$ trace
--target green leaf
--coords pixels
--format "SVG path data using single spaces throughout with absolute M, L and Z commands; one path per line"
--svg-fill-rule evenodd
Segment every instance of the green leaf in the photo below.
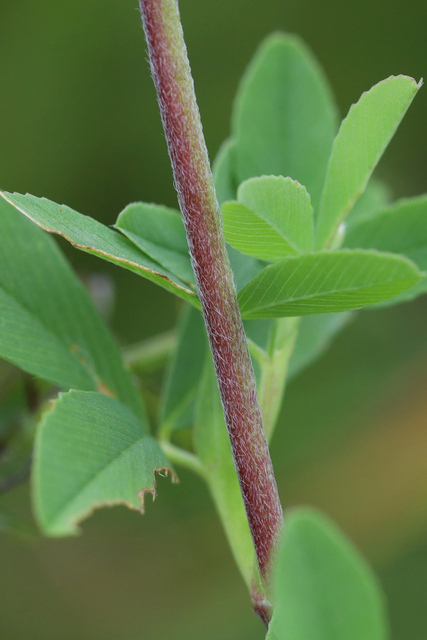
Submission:
M 238 202 L 227 202 L 222 206 L 225 239 L 234 247 L 243 253 L 268 261 L 276 262 L 289 254 L 295 254 L 312 249 L 313 237 L 313 214 L 309 196 L 304 186 L 289 178 L 270 176 L 248 179 L 240 185 L 238 191 Z
M 364 190 L 372 173 L 421 85 L 416 83 L 414 79 L 401 75 L 391 77 L 377 84 L 367 92 L 363 93 L 358 103 L 351 107 L 347 116 L 343 121 L 334 143 L 329 163 L 319 211 L 316 239 L 316 248 L 329 247 L 339 226 Z
M 190 259 L 184 225 L 179 211 L 159 205 L 142 203 L 134 203 L 129 205 L 120 213 L 115 227 L 125 235 L 135 245 L 154 260 L 183 281 L 195 287 L 194 277 Z
M 420 269 L 427 269 L 427 194 L 415 198 L 402 199 L 389 208 L 368 219 L 364 219 L 352 226 L 346 234 L 345 245 L 351 248 L 374 248 L 395 253 L 404 254 L 419 265 Z
M 265 432 L 268 441 L 270 440 L 274 431 L 283 401 L 290 358 L 293 351 L 301 319 L 297 317 L 281 318 L 273 320 L 267 349 L 268 355 L 268 360 L 260 360 L 261 375 L 259 379 L 258 388 L 259 400 Z
M 236 160 L 238 183 L 248 178 L 266 174 L 289 176 L 305 185 L 310 194 L 314 209 L 318 205 L 334 137 L 337 130 L 337 112 L 329 85 L 316 59 L 299 38 L 285 34 L 274 34 L 263 42 L 247 70 L 238 92 L 233 115 L 233 134 L 236 141 Z
M 358 199 L 348 215 L 346 222 L 347 229 L 358 222 L 369 218 L 389 206 L 392 200 L 391 191 L 387 184 L 375 178 L 371 178 L 368 183 L 365 190 Z
M 244 323 L 245 330 L 249 343 L 253 343 L 260 352 L 261 359 L 269 358 L 268 349 L 272 331 L 274 331 L 273 327 L 274 321 L 273 319 L 263 319 L 261 320 L 245 320 Z
M 235 162 L 236 148 L 236 144 L 234 140 L 230 138 L 223 143 L 220 148 L 213 164 L 213 173 L 216 193 L 218 201 L 220 205 L 225 201 L 235 199 L 237 190 L 236 161 Z
M 418 265 L 421 270 L 427 271 L 427 194 L 417 197 L 400 200 L 389 208 L 368 219 L 362 219 L 348 230 L 345 240 L 345 245 L 351 248 L 375 248 L 381 250 L 405 255 Z M 413 299 L 427 291 L 427 278 L 425 275 L 416 285 L 393 300 L 392 304 Z
M 415 265 L 406 258 L 370 251 L 355 251 L 343 250 L 332 252 L 321 252 L 286 258 L 281 262 L 266 268 L 242 289 L 239 295 L 239 300 L 242 316 L 248 318 L 286 317 L 343 311 L 355 309 L 387 299 L 411 287 L 419 281 L 420 274 Z
M 275 606 L 268 636 L 269 640 L 385 640 L 388 635 L 388 630 L 382 593 L 370 568 L 352 545 L 328 518 L 316 511 L 304 508 L 291 511 L 286 520 L 287 524 L 278 554 L 274 583 Z
M 42 418 L 37 435 L 33 476 L 36 512 L 40 526 L 48 535 L 59 536 L 78 533 L 78 524 L 98 507 L 124 504 L 130 508 L 144 512 L 144 493 L 156 494 L 154 473 L 163 471 L 173 473 L 169 463 L 156 441 L 149 434 L 147 428 L 125 407 L 118 401 L 95 392 L 72 391 L 61 394 Z
M 178 296 L 199 307 L 197 295 L 191 287 L 169 271 L 165 269 L 141 251 L 127 238 L 120 233 L 109 228 L 89 217 L 78 213 L 64 205 L 59 205 L 44 198 L 40 198 L 30 195 L 11 194 L 6 192 L 0 192 L 1 196 L 46 231 L 60 235 L 70 242 L 74 247 L 125 268 L 139 275 L 152 281 Z
M 288 379 L 295 377 L 316 360 L 325 352 L 338 332 L 342 330 L 354 315 L 350 312 L 337 313 L 305 316 L 301 322 L 294 349 L 290 359 L 288 371 Z
M 179 328 L 177 348 L 167 370 L 161 401 L 160 412 L 160 420 L 161 430 L 164 435 L 168 434 L 174 429 L 193 426 L 194 418 L 194 404 L 196 393 L 202 373 L 208 347 L 205 325 L 201 313 L 192 307 L 187 307 L 182 314 Z
M 87 390 L 98 390 L 115 396 L 141 416 L 142 407 L 129 373 L 125 370 L 119 349 L 81 283 L 74 274 L 53 240 L 29 220 L 20 214 L 0 197 L 0 355 L 27 371 L 65 389 L 76 388 Z
M 252 540 L 234 465 L 228 435 L 224 421 L 223 412 L 215 375 L 211 359 L 208 356 L 197 397 L 196 417 L 194 433 L 194 443 L 196 451 L 205 469 L 205 476 L 212 496 L 220 515 L 225 531 L 238 566 L 247 585 L 251 589 L 253 570 L 255 560 Z
M 237 179 L 235 173 L 235 143 L 233 139 L 228 139 L 222 145 L 215 160 L 213 167 L 213 171 L 216 191 L 219 204 L 236 197 L 237 189 Z M 245 255 L 234 249 L 232 246 L 228 245 L 227 248 L 234 276 L 235 283 L 238 290 L 242 287 L 258 273 L 261 271 L 264 265 L 260 261 L 253 257 Z
M 237 179 L 235 171 L 235 149 L 236 147 L 234 139 L 228 139 L 222 145 L 213 164 L 213 172 L 218 202 L 221 204 L 226 200 L 235 199 L 237 191 Z M 242 287 L 258 273 L 261 271 L 264 265 L 257 259 L 243 254 L 228 245 L 227 248 L 234 276 L 235 284 L 238 290 Z
M 245 255 L 228 244 L 227 249 L 233 274 L 235 284 L 237 291 L 243 288 L 248 282 L 262 271 L 265 266 L 265 263 L 251 256 Z

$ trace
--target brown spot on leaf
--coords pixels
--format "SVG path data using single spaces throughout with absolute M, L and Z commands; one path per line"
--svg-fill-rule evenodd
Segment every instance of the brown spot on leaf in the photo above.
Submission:
M 104 382 L 100 380 L 97 383 L 97 388 L 99 392 L 111 398 L 116 398 L 116 395 L 114 391 L 108 387 L 108 385 Z

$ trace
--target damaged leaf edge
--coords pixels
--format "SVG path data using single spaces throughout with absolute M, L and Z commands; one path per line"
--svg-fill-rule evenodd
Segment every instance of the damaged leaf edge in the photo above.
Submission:
M 95 502 L 86 509 L 84 509 L 70 518 L 58 528 L 58 526 L 44 523 L 39 511 L 38 480 L 36 479 L 37 459 L 37 443 L 41 436 L 41 425 L 45 420 L 54 410 L 58 401 L 69 392 L 60 392 L 57 397 L 51 400 L 45 410 L 42 414 L 38 424 L 35 442 L 36 443 L 33 461 L 30 481 L 31 487 L 33 510 L 38 527 L 45 535 L 52 537 L 66 537 L 72 535 L 79 535 L 83 532 L 79 525 L 100 509 L 118 506 L 124 506 L 137 513 L 145 515 L 145 497 L 147 493 L 151 494 L 153 503 L 157 496 L 157 475 L 167 478 L 169 475 L 173 484 L 179 484 L 179 479 L 172 465 L 168 466 L 164 465 L 153 469 L 153 487 L 146 486 L 136 490 L 136 494 L 140 503 L 139 508 L 125 499 L 102 500 Z M 144 436 L 151 438 L 157 443 L 157 442 L 149 433 Z

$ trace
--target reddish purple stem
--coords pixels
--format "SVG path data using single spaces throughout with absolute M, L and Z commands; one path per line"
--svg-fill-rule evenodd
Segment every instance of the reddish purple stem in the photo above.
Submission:
M 256 385 L 222 230 L 216 196 L 182 32 L 176 0 L 140 0 L 140 4 L 152 71 L 174 176 L 175 184 L 186 230 L 189 248 L 208 334 L 234 459 L 261 573 L 268 584 L 271 559 L 282 523 L 282 511 L 259 406 Z

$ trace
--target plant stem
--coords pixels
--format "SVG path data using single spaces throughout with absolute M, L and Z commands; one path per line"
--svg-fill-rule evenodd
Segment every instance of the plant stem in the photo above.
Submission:
M 133 370 L 140 374 L 152 373 L 161 369 L 166 365 L 171 355 L 176 344 L 177 338 L 175 330 L 152 337 L 137 344 L 128 346 L 124 350 L 124 358 L 127 365 Z
M 295 344 L 301 318 L 280 318 L 274 321 L 268 349 L 269 359 L 261 364 L 261 375 L 259 396 L 265 430 L 268 441 L 271 439 L 278 417 L 283 400 L 285 390 L 288 366 Z
M 180 206 L 183 217 L 192 262 L 213 358 L 233 455 L 261 574 L 265 582 L 269 583 L 271 563 L 280 531 L 283 516 L 257 396 L 256 385 L 223 234 L 217 201 L 180 20 L 177 0 L 140 0 L 140 4 L 152 73 L 156 89 Z
M 205 478 L 205 469 L 197 456 L 192 453 L 174 445 L 167 441 L 160 441 L 159 444 L 164 452 L 173 463 L 184 467 Z

